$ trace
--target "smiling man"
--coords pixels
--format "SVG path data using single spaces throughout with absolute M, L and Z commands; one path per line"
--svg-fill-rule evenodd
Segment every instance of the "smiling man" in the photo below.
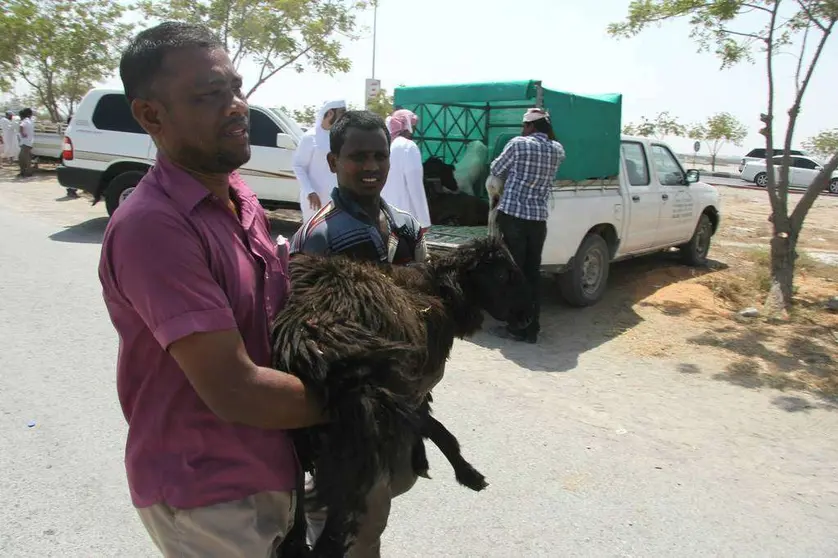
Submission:
M 323 422 L 322 411 L 296 376 L 270 369 L 269 322 L 286 301 L 288 289 L 287 256 L 272 241 L 265 212 L 235 171 L 249 160 L 248 107 L 241 90 L 242 82 L 221 42 L 205 27 L 178 23 L 165 23 L 140 33 L 122 55 L 120 73 L 133 116 L 153 139 L 158 151 L 156 163 L 109 221 L 103 241 L 99 270 L 105 304 L 119 337 L 117 392 L 128 426 L 125 463 L 132 501 L 151 537 L 165 557 L 271 558 L 291 526 L 296 498 L 297 460 L 287 430 Z
M 390 135 L 383 119 L 369 111 L 349 111 L 335 123 L 330 132 L 330 152 L 327 157 L 331 171 L 336 174 L 338 186 L 332 191 L 331 200 L 296 232 L 291 242 L 291 254 L 345 255 L 354 259 L 401 265 L 425 260 L 427 256 L 424 231 L 415 217 L 389 205 L 380 196 L 387 179 L 390 167 Z M 346 558 L 380 558 L 381 536 L 386 528 L 393 498 L 410 490 L 417 480 L 411 461 L 412 440 L 406 440 L 402 455 L 404 460 L 390 476 L 380 479 L 366 497 L 367 511 L 360 521 L 357 536 Z M 310 480 L 306 487 L 306 511 L 309 542 L 313 544 L 321 532 L 328 510 L 312 508 L 311 504 L 316 486 Z M 429 380 L 429 388 L 443 376 L 441 370 L 437 378 Z
M 330 151 L 327 158 L 331 171 L 336 174 L 338 186 L 331 192 L 331 201 L 322 208 L 297 231 L 291 242 L 291 253 L 324 254 L 343 254 L 357 259 L 402 264 L 425 260 L 427 256 L 423 230 L 416 218 L 410 214 L 387 204 L 380 195 L 388 176 L 390 165 L 390 136 L 383 119 L 370 111 L 348 111 L 334 124 L 330 134 Z

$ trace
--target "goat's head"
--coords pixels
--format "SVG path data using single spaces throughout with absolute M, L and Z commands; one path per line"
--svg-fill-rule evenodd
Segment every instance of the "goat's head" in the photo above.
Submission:
M 458 185 L 454 175 L 454 166 L 445 163 L 442 159 L 436 157 L 431 157 L 423 163 L 423 171 L 425 179 L 437 179 L 443 188 L 456 192 L 458 189 Z
M 520 327 L 527 325 L 533 319 L 535 306 L 534 294 L 522 271 L 515 262 L 511 254 L 501 239 L 488 237 L 473 240 L 461 246 L 449 256 L 456 264 L 460 277 L 461 288 L 466 297 L 497 320 L 513 323 Z

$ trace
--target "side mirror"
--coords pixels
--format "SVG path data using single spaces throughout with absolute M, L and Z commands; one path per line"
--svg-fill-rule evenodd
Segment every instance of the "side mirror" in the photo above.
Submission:
M 277 147 L 281 149 L 287 149 L 292 150 L 296 148 L 296 144 L 291 136 L 287 134 L 283 133 L 278 133 L 276 143 Z
M 700 179 L 700 174 L 699 170 L 695 169 L 689 169 L 686 173 L 686 183 L 688 184 L 697 183 Z

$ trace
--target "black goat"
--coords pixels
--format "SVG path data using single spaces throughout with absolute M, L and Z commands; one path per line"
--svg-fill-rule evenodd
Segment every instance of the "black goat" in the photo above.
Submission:
M 428 466 L 422 438 L 428 438 L 437 444 L 454 467 L 457 481 L 477 491 L 487 486 L 482 475 L 461 456 L 456 438 L 430 414 L 430 389 L 448 357 L 455 339 L 472 335 L 482 326 L 483 309 L 498 320 L 526 322 L 533 308 L 532 294 L 522 273 L 501 241 L 484 237 L 427 263 L 393 266 L 355 261 L 342 256 L 327 258 L 298 255 L 290 263 L 291 289 L 289 300 L 272 325 L 273 366 L 297 375 L 323 400 L 331 421 L 320 426 L 290 431 L 303 469 L 313 474 L 316 488 L 315 507 L 328 507 L 325 527 L 312 551 L 305 542 L 305 520 L 299 504 L 294 527 L 283 542 L 280 555 L 284 558 L 343 556 L 357 532 L 357 521 L 365 511 L 365 496 L 380 476 L 390 474 L 397 462 L 399 448 L 412 445 L 414 472 L 427 477 Z

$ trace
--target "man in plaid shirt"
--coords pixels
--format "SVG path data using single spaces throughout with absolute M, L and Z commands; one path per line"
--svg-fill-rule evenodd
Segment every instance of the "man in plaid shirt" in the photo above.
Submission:
M 535 344 L 540 328 L 539 282 L 542 252 L 546 236 L 546 222 L 548 215 L 548 197 L 559 166 L 566 156 L 563 146 L 556 140 L 548 112 L 533 107 L 524 114 L 522 135 L 509 141 L 500 155 L 491 163 L 490 172 L 493 176 L 506 179 L 498 206 L 497 223 L 503 238 L 513 257 L 521 268 L 535 293 L 536 307 L 533 321 L 522 329 L 511 323 L 497 333 L 501 336 Z

